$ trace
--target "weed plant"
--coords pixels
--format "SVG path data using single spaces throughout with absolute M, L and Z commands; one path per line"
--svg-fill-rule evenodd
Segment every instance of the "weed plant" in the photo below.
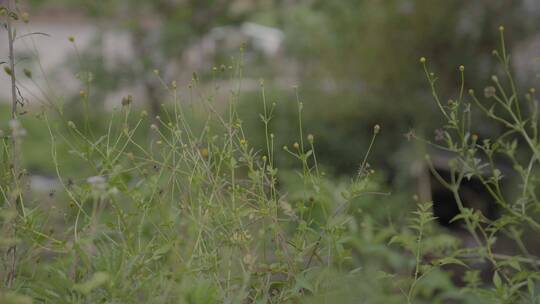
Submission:
M 293 88 L 297 118 L 297 141 L 283 147 L 277 146 L 271 123 L 278 106 L 266 96 L 264 81 L 260 83 L 261 120 L 264 147 L 251 146 L 236 108 L 242 90 L 242 57 L 212 72 L 216 78 L 236 79 L 238 87 L 230 92 L 200 90 L 196 73 L 190 83 L 182 86 L 155 73 L 167 95 L 159 116 L 153 117 L 133 106 L 133 97 L 125 96 L 111 114 L 105 128 L 96 128 L 91 122 L 97 110 L 92 109 L 92 76 L 85 71 L 80 71 L 83 118 L 72 121 L 58 100 L 45 93 L 39 110 L 31 113 L 48 133 L 48 153 L 61 189 L 42 197 L 28 190 L 28 172 L 19 166 L 26 151 L 19 149 L 27 134 L 21 121 L 20 94 L 13 94 L 13 115 L 2 134 L 1 171 L 0 248 L 2 253 L 0 303 L 359 303 L 539 303 L 539 260 L 527 247 L 526 237 L 539 232 L 536 164 L 539 160 L 537 103 L 532 90 L 524 99 L 519 95 L 510 72 L 509 57 L 503 44 L 495 56 L 501 60 L 508 84 L 493 76 L 494 86 L 485 89 L 487 101 L 480 101 L 473 91 L 465 95 L 464 68 L 459 68 L 462 79 L 458 97 L 443 105 L 435 89 L 436 77 L 428 69 L 425 58 L 421 60 L 444 121 L 444 144 L 437 146 L 453 154 L 451 180 L 444 180 L 432 166 L 432 174 L 452 192 L 461 212 L 454 220 L 462 220 L 475 245 L 466 247 L 460 239 L 435 225 L 430 202 L 418 202 L 414 209 L 398 200 L 392 202 L 410 215 L 392 219 L 382 215 L 390 193 L 377 181 L 374 169 L 369 166 L 369 154 L 382 128 L 374 125 L 371 143 L 358 161 L 358 173 L 347 182 L 327 178 L 317 162 L 316 137 L 303 128 L 303 107 L 298 88 Z M 479 178 L 501 209 L 501 216 L 493 221 L 462 204 L 458 188 L 465 178 Z M 507 132 L 492 140 L 474 135 L 471 112 L 474 104 L 495 122 L 507 127 Z M 503 155 L 511 160 L 520 183 L 518 194 L 504 192 L 502 170 L 498 169 L 495 155 Z M 12 25 L 27 17 L 10 5 L 1 8 L 12 44 L 18 36 Z M 19 75 L 32 78 L 31 71 L 18 71 L 12 52 L 5 69 L 17 91 Z M 280 172 L 275 156 L 281 153 L 298 162 L 298 171 Z M 494 249 L 502 234 L 513 240 L 519 252 L 507 254 Z M 483 282 L 478 269 L 481 265 L 488 264 L 492 279 Z M 219 109 L 215 101 L 218 94 L 228 94 L 227 109 Z M 76 157 L 77 171 L 73 172 L 65 159 Z

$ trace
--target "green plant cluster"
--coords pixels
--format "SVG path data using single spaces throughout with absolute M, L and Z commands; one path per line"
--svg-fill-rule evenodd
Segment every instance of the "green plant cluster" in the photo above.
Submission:
M 105 126 L 94 127 L 89 106 L 79 120 L 71 120 L 53 99 L 31 115 L 47 134 L 48 153 L 60 188 L 43 196 L 28 190 L 29 171 L 18 167 L 25 155 L 24 142 L 29 136 L 19 111 L 2 127 L 0 161 L 0 233 L 1 269 L 0 303 L 359 303 L 540 303 L 540 261 L 526 239 L 538 233 L 540 205 L 537 198 L 537 163 L 540 158 L 537 103 L 533 89 L 524 97 L 520 96 L 511 75 L 501 27 L 502 47 L 493 54 L 501 60 L 506 81 L 493 76 L 494 87 L 485 88 L 486 101 L 480 101 L 473 90 L 466 96 L 464 67 L 459 68 L 461 79 L 457 97 L 443 104 L 436 88 L 437 77 L 428 68 L 426 58 L 421 59 L 438 109 L 443 117 L 442 144 L 436 146 L 452 154 L 450 180 L 446 180 L 432 167 L 433 175 L 452 192 L 460 213 L 453 220 L 461 220 L 472 243 L 437 226 L 431 204 L 395 194 L 385 187 L 369 163 L 371 151 L 382 134 L 381 125 L 373 125 L 370 141 L 359 154 L 356 173 L 347 180 L 327 177 L 317 161 L 317 137 L 306 130 L 303 122 L 304 104 L 297 89 L 293 89 L 296 133 L 294 142 L 278 146 L 273 122 L 279 106 L 267 100 L 264 82 L 260 82 L 260 113 L 251 113 L 259 118 L 263 148 L 257 148 L 250 143 L 237 107 L 241 94 L 242 61 L 234 61 L 233 68 L 215 76 L 236 79 L 239 87 L 231 92 L 200 90 L 197 76 L 185 88 L 154 73 L 167 96 L 160 116 L 153 117 L 133 107 L 130 95 L 121 100 Z M 462 204 L 459 189 L 463 179 L 478 178 L 500 208 L 500 216 L 494 220 Z M 478 109 L 495 122 L 508 130 L 494 139 L 480 138 L 473 131 L 472 109 Z M 518 177 L 519 192 L 506 192 L 501 184 L 507 176 L 494 160 L 499 157 L 509 158 Z M 281 170 L 277 162 L 278 154 L 297 163 L 298 170 Z M 500 239 L 507 237 L 518 251 L 508 252 L 496 247 Z M 228 94 L 229 102 L 224 110 L 218 109 L 214 99 L 220 94 Z M 17 21 L 17 12 L 3 9 L 4 17 Z M 85 107 L 90 98 L 88 88 L 80 94 Z M 76 159 L 77 171 L 68 168 L 67 159 Z M 89 87 L 92 82 L 83 80 L 81 85 Z M 528 148 L 517 153 L 517 145 Z M 8 71 L 18 77 L 18 69 Z

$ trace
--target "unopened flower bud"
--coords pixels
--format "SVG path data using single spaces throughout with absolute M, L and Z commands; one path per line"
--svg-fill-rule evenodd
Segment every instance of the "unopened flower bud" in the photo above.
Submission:
M 32 71 L 29 69 L 25 68 L 24 67 L 23 72 L 26 77 L 31 79 L 32 77 Z
M 27 12 L 23 12 L 21 15 L 21 17 L 24 23 L 28 23 L 29 21 L 29 14 Z
M 209 155 L 209 150 L 207 148 L 204 148 L 200 149 L 201 156 L 205 158 L 207 158 Z

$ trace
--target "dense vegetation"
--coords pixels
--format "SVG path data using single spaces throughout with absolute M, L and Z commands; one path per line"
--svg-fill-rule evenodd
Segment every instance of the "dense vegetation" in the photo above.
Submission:
M 522 93 L 512 75 L 503 27 L 498 28 L 500 45 L 491 54 L 501 68 L 484 90 L 470 90 L 466 77 L 469 68 L 460 65 L 440 76 L 430 67 L 430 60 L 421 57 L 415 73 L 426 76 L 423 90 L 432 94 L 431 109 L 438 119 L 435 141 L 410 131 L 408 144 L 422 146 L 427 153 L 425 161 L 433 176 L 450 194 L 459 212 L 450 220 L 459 226 L 458 233 L 440 226 L 432 211 L 434 202 L 426 201 L 413 190 L 396 192 L 370 160 L 386 156 L 376 145 L 389 135 L 384 123 L 370 122 L 366 144 L 356 151 L 354 172 L 342 177 L 326 172 L 330 166 L 319 162 L 318 146 L 319 136 L 305 121 L 306 106 L 301 85 L 282 94 L 292 102 L 274 102 L 275 97 L 261 79 L 256 95 L 242 91 L 244 68 L 242 52 L 221 68 L 211 69 L 212 79 L 234 79 L 235 90 L 202 89 L 201 78 L 195 72 L 190 82 L 182 85 L 155 70 L 152 75 L 160 86 L 161 100 L 157 114 L 134 106 L 132 96 L 125 96 L 110 113 L 89 107 L 95 82 L 90 70 L 77 71 L 83 87 L 76 102 L 67 104 L 46 95 L 41 104 L 22 107 L 17 78 L 33 78 L 37 72 L 18 68 L 14 53 L 2 64 L 14 90 L 11 107 L 2 107 L 0 167 L 0 249 L 2 253 L 0 303 L 424 303 L 540 303 L 540 279 L 537 237 L 540 227 L 537 165 L 540 160 L 540 136 L 538 132 L 538 105 L 534 87 Z M 468 180 L 478 181 L 498 211 L 491 217 L 463 201 L 462 185 Z M 58 188 L 44 193 L 29 189 L 33 171 L 54 172 Z M 11 44 L 17 41 L 16 27 L 29 17 L 10 6 L 1 8 Z M 436 163 L 437 150 L 443 151 L 449 174 L 441 174 Z M 285 139 L 280 138 L 284 121 L 296 131 Z M 248 99 L 258 107 L 245 106 Z M 224 107 L 217 100 L 229 100 Z

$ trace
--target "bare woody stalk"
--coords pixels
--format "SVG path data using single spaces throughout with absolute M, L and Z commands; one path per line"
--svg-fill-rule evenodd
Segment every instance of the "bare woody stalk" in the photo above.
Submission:
M 8 41 L 9 55 L 9 64 L 11 72 L 10 74 L 11 86 L 12 103 L 11 114 L 12 119 L 15 119 L 17 116 L 17 109 L 18 101 L 16 91 L 16 82 L 15 69 L 14 46 L 13 48 L 14 42 L 14 34 L 12 25 L 11 14 L 13 5 L 12 4 L 12 0 L 7 0 L 7 11 L 8 9 L 7 22 Z
M 12 102 L 11 115 L 12 120 L 17 120 L 17 108 L 18 104 L 17 93 L 15 69 L 14 43 L 15 39 L 15 35 L 12 22 L 12 14 L 14 6 L 13 2 L 14 0 L 7 0 L 7 7 L 6 26 L 8 34 L 9 61 L 10 73 Z M 13 208 L 18 209 L 18 201 L 20 197 L 18 182 L 20 175 L 19 157 L 17 139 L 15 133 L 19 131 L 14 128 L 11 141 L 12 147 L 12 157 L 13 191 L 11 204 Z M 8 288 L 12 289 L 15 277 L 17 260 L 17 246 L 12 244 L 8 249 L 6 254 L 10 260 L 9 263 L 9 270 L 6 283 Z

